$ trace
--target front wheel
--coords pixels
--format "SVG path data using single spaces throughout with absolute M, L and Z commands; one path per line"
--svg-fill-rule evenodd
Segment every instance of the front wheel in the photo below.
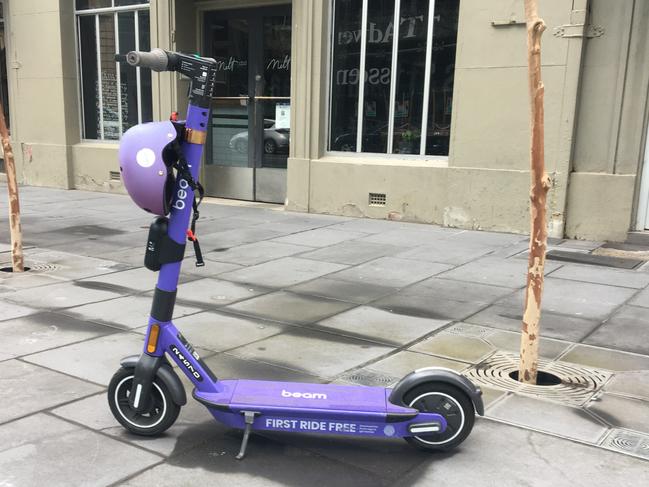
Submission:
M 418 448 L 430 451 L 447 451 L 456 447 L 468 437 L 474 425 L 475 415 L 473 404 L 466 394 L 457 388 L 447 384 L 431 382 L 413 388 L 404 395 L 404 403 L 408 406 L 423 412 L 436 413 L 442 415 L 447 423 L 447 428 L 442 432 L 404 438 L 407 442 Z
M 155 436 L 160 434 L 170 427 L 178 417 L 180 410 L 180 406 L 174 403 L 168 388 L 163 382 L 156 378 L 154 380 L 149 403 L 151 408 L 145 413 L 136 413 L 129 404 L 129 397 L 134 375 L 134 368 L 120 368 L 111 379 L 108 390 L 108 398 L 109 406 L 113 415 L 121 425 L 134 434 L 146 436 Z

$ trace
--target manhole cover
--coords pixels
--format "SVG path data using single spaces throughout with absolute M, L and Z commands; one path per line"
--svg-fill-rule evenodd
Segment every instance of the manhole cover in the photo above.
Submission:
M 517 354 L 502 352 L 497 352 L 490 357 L 465 373 L 468 378 L 477 383 L 485 386 L 543 398 L 552 401 L 572 406 L 581 406 L 591 398 L 607 381 L 611 377 L 610 373 L 561 362 L 553 362 L 541 359 L 539 361 L 539 368 L 544 371 L 556 375 L 562 380 L 560 384 L 545 386 L 523 384 L 511 379 L 510 374 L 518 369 L 519 358 Z
M 340 379 L 346 382 L 369 386 L 384 386 L 384 387 L 395 384 L 399 381 L 399 378 L 374 372 L 366 369 L 360 369 L 355 371 L 343 374 Z
M 649 435 L 620 429 L 613 429 L 604 440 L 601 445 L 604 447 L 619 452 L 637 456 L 645 459 L 649 459 Z

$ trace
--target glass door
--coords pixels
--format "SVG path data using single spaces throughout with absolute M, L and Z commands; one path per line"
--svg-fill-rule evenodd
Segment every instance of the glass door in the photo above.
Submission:
M 215 94 L 212 106 L 212 118 L 208 136 L 206 163 L 203 177 L 207 194 L 213 196 L 258 201 L 284 203 L 286 189 L 286 169 L 290 140 L 290 98 L 291 24 L 290 4 L 269 8 L 255 8 L 233 11 L 214 11 L 205 14 L 205 54 L 216 59 L 218 72 Z

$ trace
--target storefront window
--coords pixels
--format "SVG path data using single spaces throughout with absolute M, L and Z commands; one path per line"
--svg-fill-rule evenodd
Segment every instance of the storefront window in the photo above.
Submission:
M 6 65 L 6 56 L 4 15 L 2 2 L 0 5 L 0 99 L 2 103 L 3 112 L 7 126 L 8 128 L 10 123 L 9 114 L 8 83 Z M 4 155 L 0 156 L 0 172 L 5 172 Z
M 143 68 L 132 68 L 115 62 L 114 57 L 115 53 L 125 53 L 132 50 L 150 50 L 149 31 L 149 2 L 145 0 L 77 0 L 76 5 L 80 83 L 82 97 L 83 137 L 87 139 L 116 140 L 120 138 L 121 134 L 133 125 L 152 120 L 151 71 Z
M 459 4 L 459 0 L 374 0 L 370 2 L 359 0 L 334 0 L 329 150 L 392 154 L 448 155 Z

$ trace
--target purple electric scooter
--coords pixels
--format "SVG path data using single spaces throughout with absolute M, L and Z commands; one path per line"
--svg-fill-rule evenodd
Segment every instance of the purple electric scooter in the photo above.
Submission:
M 126 429 L 135 434 L 151 436 L 160 434 L 173 424 L 186 400 L 185 389 L 165 356 L 169 356 L 194 385 L 193 397 L 206 406 L 215 419 L 231 427 L 245 430 L 238 459 L 244 458 L 251 430 L 261 430 L 344 435 L 360 437 L 402 438 L 419 448 L 431 451 L 447 451 L 459 445 L 469 434 L 473 426 L 476 412 L 483 415 L 481 391 L 466 378 L 452 370 L 434 367 L 417 370 L 407 375 L 393 388 L 251 380 L 218 380 L 172 322 L 177 286 L 186 241 L 193 240 L 198 265 L 202 265 L 200 248 L 193 233 L 202 191 L 198 179 L 216 73 L 216 60 L 155 49 L 150 52 L 133 52 L 115 57 L 117 61 L 156 71 L 176 71 L 191 79 L 190 100 L 186 121 L 153 122 L 133 127 L 124 134 L 120 146 L 120 167 L 124 183 L 133 200 L 142 208 L 158 216 L 151 225 L 145 257 L 145 265 L 159 274 L 142 355 L 124 358 L 109 385 L 108 400 L 113 415 Z

